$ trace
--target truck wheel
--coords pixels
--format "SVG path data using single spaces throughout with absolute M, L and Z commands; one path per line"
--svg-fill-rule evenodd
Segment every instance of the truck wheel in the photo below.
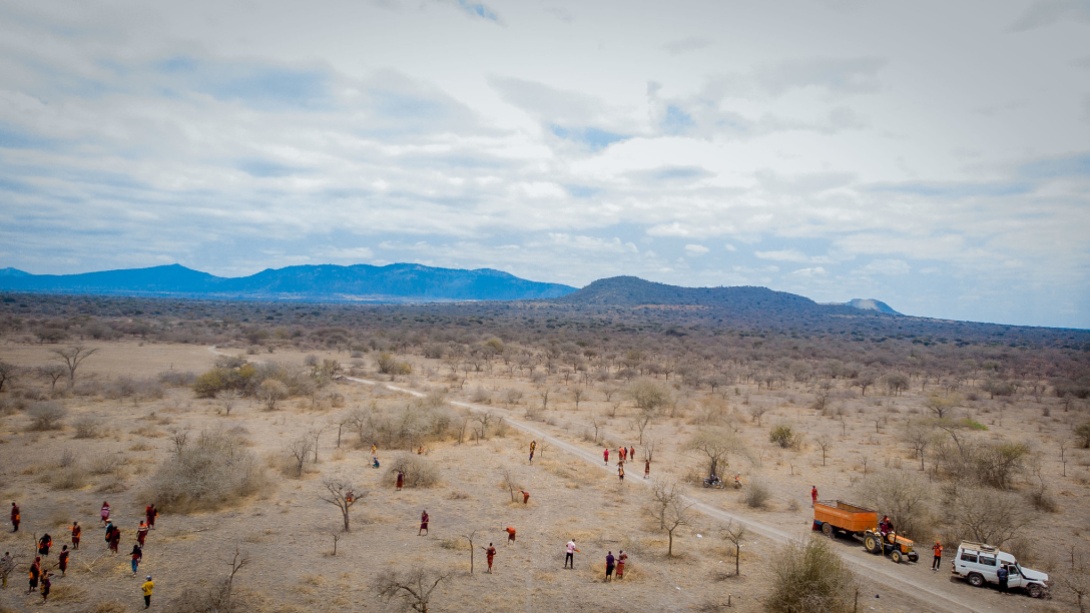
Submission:
M 881 548 L 877 538 L 873 535 L 870 534 L 865 537 L 864 542 L 864 546 L 867 551 L 871 553 L 879 553 Z
M 821 531 L 824 536 L 832 538 L 833 536 L 833 527 L 830 523 L 826 522 L 821 525 Z
M 910 562 L 915 563 L 919 560 L 919 556 L 914 552 L 911 553 L 907 555 Z
M 896 549 L 894 549 L 890 554 L 890 559 L 895 563 L 901 563 L 903 558 L 902 552 Z
M 985 581 L 982 575 L 978 573 L 970 573 L 967 578 L 969 584 L 975 587 L 982 587 L 985 585 Z
M 1028 595 L 1033 598 L 1041 598 L 1043 591 L 1040 585 L 1036 584 L 1029 584 L 1026 588 Z

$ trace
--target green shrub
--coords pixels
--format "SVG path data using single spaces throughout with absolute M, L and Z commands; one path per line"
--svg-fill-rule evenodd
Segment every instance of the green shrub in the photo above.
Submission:
M 811 538 L 804 541 L 795 541 L 787 545 L 776 554 L 771 566 L 775 574 L 774 583 L 765 602 L 765 610 L 774 613 L 810 613 L 816 611 L 835 613 L 851 611 L 853 606 L 854 578 L 839 555 L 830 549 L 827 538 Z

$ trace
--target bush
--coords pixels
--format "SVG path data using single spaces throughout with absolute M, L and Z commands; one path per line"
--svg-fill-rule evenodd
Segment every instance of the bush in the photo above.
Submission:
M 772 564 L 775 575 L 774 584 L 764 606 L 767 611 L 778 613 L 806 613 L 817 611 L 836 613 L 851 611 L 853 606 L 854 578 L 838 554 L 830 550 L 827 539 L 813 538 L 804 541 L 791 542 L 778 552 Z
M 68 412 L 66 408 L 58 402 L 54 401 L 46 401 L 33 403 L 27 410 L 28 415 L 33 419 L 29 430 L 36 431 L 43 431 L 61 429 L 60 421 L 66 416 Z
M 217 509 L 246 496 L 253 494 L 266 485 L 264 473 L 252 452 L 244 448 L 241 441 L 227 433 L 205 431 L 193 442 L 181 442 L 173 452 L 173 456 L 159 466 L 151 484 L 152 490 L 146 494 L 146 499 L 158 501 L 162 509 L 178 512 Z
M 801 443 L 801 435 L 794 432 L 792 427 L 786 424 L 782 424 L 775 427 L 770 434 L 770 441 L 777 444 L 782 448 L 798 448 Z
M 1084 449 L 1090 449 L 1090 422 L 1082 424 L 1075 428 L 1074 432 L 1078 440 L 1079 446 Z
M 403 453 L 398 456 L 390 463 L 385 475 L 385 479 L 391 486 L 395 483 L 398 470 L 404 471 L 406 487 L 432 487 L 439 483 L 439 471 L 432 462 L 422 456 Z
M 861 502 L 890 516 L 897 531 L 916 540 L 929 539 L 934 533 L 935 520 L 931 502 L 935 497 L 933 486 L 918 473 L 907 473 L 900 471 L 886 471 L 869 476 L 858 489 L 857 494 Z
M 98 438 L 101 433 L 101 424 L 100 420 L 92 416 L 87 415 L 79 417 L 74 423 L 73 426 L 75 430 L 75 438 L 80 439 L 85 439 Z
M 745 502 L 751 508 L 760 509 L 765 507 L 770 497 L 770 492 L 763 484 L 758 481 L 753 481 L 746 487 L 745 496 Z

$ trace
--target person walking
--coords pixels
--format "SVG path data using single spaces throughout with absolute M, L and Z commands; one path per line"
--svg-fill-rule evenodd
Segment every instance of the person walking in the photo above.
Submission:
M 137 576 L 138 567 L 142 559 L 142 549 L 139 544 L 134 544 L 133 548 L 130 554 L 131 560 L 131 566 L 133 574 L 133 578 Z
M 617 560 L 616 573 L 616 577 L 618 580 L 623 579 L 624 570 L 628 555 L 623 552 L 624 551 L 620 549 Z
M 645 479 L 649 478 L 650 466 L 650 460 L 646 458 L 645 462 L 644 477 Z
M 430 517 L 425 509 L 422 513 L 420 527 L 418 532 L 418 536 L 422 534 L 427 536 L 428 532 L 428 528 Z
M 40 589 L 44 604 L 47 600 L 51 589 L 51 582 L 50 575 L 48 571 L 43 571 L 41 579 L 41 585 Z
M 70 552 L 67 545 L 64 545 L 59 555 L 58 567 L 62 573 L 62 577 L 66 575 L 66 571 L 69 562 Z
M 121 538 L 121 532 L 119 528 L 111 523 L 110 525 L 109 540 L 109 548 L 114 554 L 119 553 L 119 545 Z
M 102 506 L 100 510 L 100 518 L 104 525 L 110 523 L 110 518 L 111 508 L 107 501 L 104 501 Z
M 614 571 L 615 565 L 615 559 L 611 551 L 608 551 L 606 558 L 606 567 L 605 582 L 612 582 L 612 575 Z
M 401 491 L 403 487 L 404 483 L 404 474 L 402 470 L 398 470 L 396 478 L 396 482 L 395 486 L 397 491 Z
M 155 523 L 158 513 L 158 511 L 154 503 L 147 505 L 145 510 L 146 520 L 149 529 L 154 529 Z
M 35 558 L 29 569 L 28 575 L 29 579 L 29 588 L 27 593 L 31 593 L 37 590 L 41 573 L 41 561 L 40 557 L 35 557 Z
M 149 527 L 145 521 L 141 521 L 137 531 L 137 540 L 140 547 L 142 547 L 145 545 L 145 541 L 149 531 Z
M 530 443 L 529 454 L 529 463 L 532 464 L 537 444 L 535 439 Z
M 14 500 L 11 505 L 10 518 L 13 528 L 12 532 L 17 532 L 21 521 L 21 516 L 20 509 Z
M 634 461 L 635 459 L 635 451 L 634 446 L 630 446 L 629 448 L 628 457 L 629 461 Z
M 627 448 L 623 446 L 621 447 L 620 447 L 618 451 L 619 455 L 619 462 L 624 462 L 626 458 L 627 454 Z
M 487 572 L 491 574 L 493 566 L 493 561 L 496 554 L 496 550 L 492 543 L 490 542 L 487 548 L 482 547 L 486 553 L 487 566 L 488 568 Z
M 516 540 L 516 529 L 512 526 L 507 526 L 505 529 L 508 535 L 507 543 L 510 544 L 514 543 Z
M 50 548 L 52 547 L 52 541 L 51 536 L 46 532 L 38 541 L 38 551 L 39 555 L 45 556 L 49 555 Z
M 78 550 L 81 538 L 82 529 L 77 522 L 73 522 L 71 529 L 70 527 L 72 546 L 73 544 L 73 550 Z
M 578 552 L 574 539 L 572 539 L 566 544 L 566 548 L 565 561 L 564 568 L 568 568 L 570 563 L 570 568 L 574 569 L 574 553 Z
M 617 470 L 619 479 L 622 484 L 623 482 L 625 473 L 624 472 L 624 464 L 625 463 L 622 462 L 618 463 L 618 465 Z
M 141 587 L 145 604 L 145 609 L 149 608 L 154 587 L 154 583 L 151 575 L 147 575 L 145 580 Z
M 816 485 L 812 485 L 811 494 L 812 502 L 812 506 L 817 504 L 816 503 L 818 498 L 818 490 L 816 487 Z
M 933 550 L 933 559 L 932 570 L 937 571 L 940 569 L 943 547 L 940 541 L 936 540 L 932 548 Z
M 609 453 L 609 448 L 605 448 L 603 452 L 604 464 L 608 465 Z

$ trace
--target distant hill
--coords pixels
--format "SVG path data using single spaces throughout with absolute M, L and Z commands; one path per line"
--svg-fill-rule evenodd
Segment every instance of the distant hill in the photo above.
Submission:
M 361 302 L 393 304 L 411 302 L 536 300 L 563 296 L 577 290 L 567 285 L 529 281 L 494 269 L 469 270 L 437 268 L 414 264 L 336 266 L 332 265 L 298 266 L 266 270 L 250 276 L 237 278 L 219 277 L 176 264 L 167 266 L 66 275 L 34 275 L 10 268 L 0 271 L 0 291 L 41 292 L 72 294 L 247 300 L 285 300 L 331 302 Z
M 873 299 L 863 299 L 855 298 L 846 303 L 847 306 L 866 311 L 873 311 L 893 315 L 901 315 L 901 313 L 897 312 L 884 302 Z

